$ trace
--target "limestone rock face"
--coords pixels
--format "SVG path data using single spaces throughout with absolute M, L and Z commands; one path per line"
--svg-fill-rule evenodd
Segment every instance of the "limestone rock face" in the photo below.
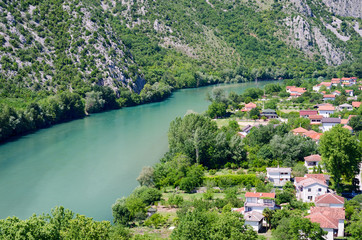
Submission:
M 334 14 L 346 17 L 353 17 L 362 18 L 362 4 L 361 0 L 322 0 L 322 1 L 329 9 Z

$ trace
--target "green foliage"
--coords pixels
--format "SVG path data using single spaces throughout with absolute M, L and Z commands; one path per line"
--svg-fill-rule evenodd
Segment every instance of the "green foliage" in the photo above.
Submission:
M 217 186 L 221 187 L 225 187 L 225 182 L 226 182 L 228 186 L 244 185 L 245 186 L 247 185 L 256 186 L 259 181 L 260 181 L 256 176 L 255 174 L 231 175 L 223 175 L 209 176 L 205 177 L 205 181 L 209 181 L 214 183 Z
M 184 200 L 182 196 L 176 194 L 172 194 L 169 198 L 168 201 L 167 201 L 170 206 L 180 207 L 183 204 Z
M 143 167 L 141 172 L 139 176 L 138 176 L 136 180 L 140 183 L 141 186 L 154 187 L 154 169 L 151 167 L 146 166 L 144 167 Z
M 330 130 L 324 133 L 324 134 L 321 138 L 319 146 L 319 150 L 321 154 L 324 165 L 325 164 L 326 168 L 332 175 L 334 181 L 338 186 L 341 181 L 342 176 L 349 180 L 351 180 L 355 175 L 359 173 L 359 165 L 361 161 L 361 153 L 362 155 L 361 145 L 357 141 L 356 137 L 352 136 L 348 130 L 341 127 L 341 125 L 337 125 Z
M 294 177 L 304 177 L 304 175 L 308 173 L 308 169 L 307 168 L 304 164 L 305 163 L 297 163 L 292 169 L 292 173 Z
M 360 132 L 362 129 L 362 115 L 358 115 L 358 116 L 353 117 L 349 120 L 348 125 L 352 127 L 355 132 Z
M 219 102 L 213 101 L 209 106 L 207 111 L 207 115 L 211 118 L 217 118 L 222 117 L 226 115 L 226 106 L 223 102 Z
M 157 229 L 163 226 L 167 223 L 168 217 L 169 216 L 163 216 L 157 213 L 155 213 L 144 222 L 145 226 L 152 226 Z
M 244 226 L 244 221 L 238 213 L 226 212 L 221 213 L 205 211 L 193 210 L 195 211 L 188 211 L 185 213 L 179 213 L 179 224 L 175 230 L 171 233 L 171 239 L 236 239 L 247 240 L 257 239 L 257 234 L 252 230 Z
M 362 223 L 362 211 L 357 211 L 352 215 L 350 224 L 346 227 L 346 232 L 351 235 L 350 239 L 355 240 L 360 239 L 362 234 L 362 227 L 361 229 Z
M 188 170 L 186 174 L 186 177 L 183 178 L 180 183 L 180 188 L 181 190 L 185 190 L 186 192 L 190 192 L 194 190 L 195 188 L 200 186 L 201 185 L 203 181 L 204 171 L 203 167 L 200 165 L 192 165 Z
M 318 223 L 312 223 L 309 219 L 305 218 L 297 217 L 293 217 L 289 218 L 283 218 L 276 229 L 272 233 L 275 238 L 280 239 L 288 239 L 297 240 L 304 239 L 319 240 L 323 238 L 327 233 L 321 229 Z
M 70 239 L 115 239 L 110 237 L 116 232 L 119 239 L 130 237 L 127 231 L 121 231 L 117 230 L 117 227 L 112 227 L 109 221 L 105 221 L 99 222 L 87 217 L 83 215 L 75 214 L 71 211 L 62 207 L 57 207 L 51 210 L 51 215 L 39 215 L 41 216 L 34 215 L 25 220 L 21 220 L 16 217 L 10 217 L 0 220 L 0 238 L 4 239 Z

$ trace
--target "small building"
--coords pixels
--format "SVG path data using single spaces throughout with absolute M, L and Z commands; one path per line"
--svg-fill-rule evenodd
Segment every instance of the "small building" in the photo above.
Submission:
M 301 127 L 299 127 L 297 128 L 290 131 L 292 131 L 294 135 L 301 135 L 302 136 L 305 132 L 309 131 Z
M 341 94 L 341 92 L 337 90 L 333 91 L 332 94 L 336 96 L 340 96 Z
M 324 132 L 329 130 L 336 125 L 341 123 L 341 119 L 337 118 L 323 118 L 322 121 L 322 131 Z
M 318 167 L 319 164 L 321 160 L 322 160 L 320 155 L 316 154 L 312 155 L 309 156 L 305 157 L 304 156 L 305 163 L 304 165 L 306 166 L 308 170 L 313 170 L 314 167 Z
M 346 103 L 344 104 L 339 105 L 339 111 L 348 110 L 348 111 L 352 111 L 353 110 L 353 106 L 349 104 Z
M 268 178 L 270 182 L 272 182 L 274 186 L 282 186 L 288 181 L 290 181 L 291 175 L 291 168 L 281 168 L 277 167 L 279 168 L 266 168 L 267 172 L 267 178 Z
M 251 102 L 247 104 L 246 103 L 243 109 L 240 111 L 248 112 L 257 107 L 257 105 Z
M 305 218 L 309 218 L 311 222 L 318 223 L 319 223 L 321 228 L 328 233 L 325 239 L 328 240 L 332 240 L 336 237 L 343 237 L 344 235 L 344 229 L 345 211 L 343 208 L 339 208 L 319 207 L 312 207 L 310 211 L 312 213 Z
M 315 205 L 318 207 L 324 207 L 339 208 L 343 208 L 344 206 L 344 198 L 334 194 L 330 193 L 325 193 L 327 194 L 321 195 L 316 197 L 315 201 Z
M 346 94 L 351 97 L 355 96 L 354 95 L 354 91 L 352 90 L 345 90 Z
M 296 187 L 296 191 L 297 191 L 296 195 L 298 200 L 302 200 L 304 202 L 314 202 L 314 201 L 316 197 L 324 194 L 327 193 L 328 187 L 326 183 L 318 179 L 314 178 L 297 178 L 296 176 L 294 184 Z
M 271 109 L 266 109 L 262 111 L 260 115 L 263 116 L 267 117 L 269 119 L 273 119 L 278 118 L 278 116 L 275 110 Z
M 318 111 L 319 115 L 321 115 L 326 118 L 327 118 L 332 114 L 335 112 L 335 108 L 334 106 L 324 105 L 325 106 L 320 106 L 318 107 Z
M 359 108 L 361 104 L 361 102 L 354 101 L 353 103 L 352 101 L 352 106 L 355 108 Z
M 334 101 L 336 97 L 336 95 L 332 94 L 327 94 L 323 96 L 323 100 L 325 101 L 329 100 Z
M 321 115 L 312 115 L 310 116 L 309 117 L 311 126 L 312 125 L 317 125 L 321 124 L 321 123 L 323 116 Z
M 332 86 L 337 86 L 341 83 L 341 79 L 339 78 L 332 78 L 331 82 Z
M 300 110 L 300 117 L 308 118 L 309 116 L 314 115 L 318 115 L 318 111 L 314 110 Z
M 257 211 L 252 211 L 244 214 L 244 218 L 245 222 L 244 225 L 248 225 L 252 227 L 254 231 L 259 232 L 259 231 L 262 227 L 264 217 L 263 214 Z
M 242 133 L 246 134 L 245 135 L 249 134 L 251 130 L 254 126 L 248 125 L 242 129 Z
M 275 201 L 275 193 L 268 193 L 250 192 L 246 192 L 245 197 L 246 199 L 244 204 L 245 212 L 245 213 L 253 211 L 258 211 L 259 213 L 263 213 L 264 209 L 267 208 L 273 210 L 276 208 Z

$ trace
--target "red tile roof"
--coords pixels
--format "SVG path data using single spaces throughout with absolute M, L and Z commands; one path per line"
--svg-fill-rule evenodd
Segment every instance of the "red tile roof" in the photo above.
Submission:
M 327 183 L 327 179 L 328 181 L 330 177 L 329 175 L 321 174 L 306 174 L 306 176 L 305 174 L 306 178 L 314 178 L 324 182 Z
M 298 127 L 298 128 L 291 130 L 294 134 L 303 133 L 307 132 L 308 130 L 305 129 L 301 127 Z
M 311 119 L 316 120 L 320 120 L 324 117 L 321 115 L 311 115 L 310 114 L 309 119 L 313 120 Z
M 315 199 L 315 203 L 318 204 L 344 204 L 344 198 L 331 193 L 326 193 L 326 194 L 318 196 Z
M 306 187 L 316 183 L 323 186 L 328 187 L 326 183 L 325 182 L 315 178 L 307 178 L 303 180 L 298 183 L 298 185 L 303 185 L 301 186 Z
M 327 87 L 331 86 L 332 83 L 330 82 L 322 82 L 319 84 L 326 86 Z
M 323 96 L 325 98 L 333 98 L 337 97 L 333 94 L 328 94 Z
M 351 131 L 353 130 L 353 128 L 347 125 L 343 126 L 343 128 L 345 128 Z
M 342 80 L 350 80 L 350 78 L 344 78 L 346 77 L 342 78 Z
M 339 208 L 321 207 L 313 207 L 310 209 L 312 214 L 318 212 L 319 212 L 326 216 L 330 216 L 335 218 L 338 219 L 345 219 L 345 209 L 343 208 Z
M 342 80 L 339 78 L 332 78 L 332 82 L 334 80 Z
M 286 86 L 286 88 L 287 90 L 293 88 L 297 88 L 294 86 Z
M 318 111 L 314 110 L 300 110 L 300 116 L 311 115 L 317 115 L 318 113 Z
M 257 106 L 257 105 L 251 102 L 247 104 L 245 104 L 245 108 L 256 108 Z
M 330 106 L 326 105 L 328 106 L 321 106 L 317 109 L 320 111 L 334 111 L 335 109 L 335 107 L 334 106 Z
M 322 133 L 317 133 L 307 136 L 314 140 L 319 140 L 322 135 L 324 134 Z M 315 122 L 314 124 L 316 124 Z
M 315 134 L 316 134 L 318 133 L 313 130 L 310 130 L 302 134 L 305 135 L 303 136 L 309 137 Z
M 362 102 L 352 102 L 352 106 L 358 108 L 360 107 L 361 103 Z
M 311 214 L 305 217 L 305 218 L 309 218 L 311 222 L 318 223 L 319 223 L 321 228 L 327 228 L 338 229 L 338 218 L 336 223 L 335 219 L 331 218 L 328 217 L 319 212 L 316 212 L 318 213 Z
M 349 120 L 350 119 L 341 119 L 341 124 L 345 125 L 348 124 Z
M 309 156 L 305 157 L 304 156 L 305 161 L 310 162 L 318 162 L 322 160 L 320 155 L 316 154 L 312 155 Z
M 245 197 L 255 197 L 260 198 L 262 197 L 275 198 L 275 193 L 267 193 L 251 192 L 246 192 Z
M 346 90 L 345 89 L 346 93 L 351 92 L 353 92 L 353 90 Z

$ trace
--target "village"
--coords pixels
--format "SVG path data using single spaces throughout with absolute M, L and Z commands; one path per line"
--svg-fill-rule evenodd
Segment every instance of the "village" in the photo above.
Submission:
M 323 169 L 321 156 L 317 154 L 304 157 L 304 166 L 308 169 L 308 173 L 303 177 L 292 177 L 292 168 L 281 167 L 271 168 L 266 168 L 267 174 L 266 179 L 273 184 L 274 187 L 283 187 L 287 182 L 292 181 L 294 186 L 297 199 L 307 203 L 312 203 L 307 216 L 304 217 L 311 220 L 311 222 L 318 223 L 322 229 L 328 233 L 325 239 L 330 240 L 340 237 L 345 237 L 344 233 L 345 211 L 344 207 L 345 199 L 329 188 L 330 181 L 330 177 Z M 357 85 L 357 78 L 353 77 L 349 78 L 334 78 L 329 82 L 324 81 L 312 87 L 314 92 L 322 95 L 324 103 L 314 105 L 312 109 L 307 109 L 299 110 L 299 117 L 310 120 L 310 128 L 314 127 L 317 131 L 300 127 L 290 130 L 293 134 L 312 139 L 318 144 L 323 133 L 329 131 L 336 125 L 340 124 L 352 134 L 354 131 L 352 127 L 348 125 L 349 121 L 357 115 L 348 115 L 346 119 L 341 118 L 342 113 L 336 117 L 330 117 L 343 112 L 356 110 L 361 107 L 361 103 L 354 94 L 352 87 Z M 244 215 L 245 224 L 252 226 L 255 231 L 260 232 L 264 225 L 267 223 L 264 209 L 269 209 L 274 210 L 283 208 L 283 204 L 279 206 L 275 203 L 276 197 L 276 193 L 252 192 L 246 192 L 244 206 L 240 208 L 234 208 L 233 211 L 239 212 Z M 290 94 L 289 99 L 301 97 L 307 90 L 306 88 L 293 86 L 286 86 L 286 92 Z M 280 119 L 275 109 L 262 109 L 260 115 L 264 120 Z M 253 125 L 249 124 L 245 126 L 239 134 L 240 138 L 245 138 L 253 128 L 257 127 L 264 122 L 255 123 Z M 244 112 L 249 112 L 253 109 L 257 108 L 257 104 L 251 102 L 245 104 L 241 111 Z M 337 97 L 342 95 L 342 91 L 346 98 L 344 103 L 337 105 L 333 103 Z M 356 177 L 360 184 L 362 168 L 360 172 Z M 358 90 L 362 90 L 362 86 L 358 85 Z M 343 91 L 332 89 L 338 87 Z M 320 173 L 316 173 L 318 168 Z

